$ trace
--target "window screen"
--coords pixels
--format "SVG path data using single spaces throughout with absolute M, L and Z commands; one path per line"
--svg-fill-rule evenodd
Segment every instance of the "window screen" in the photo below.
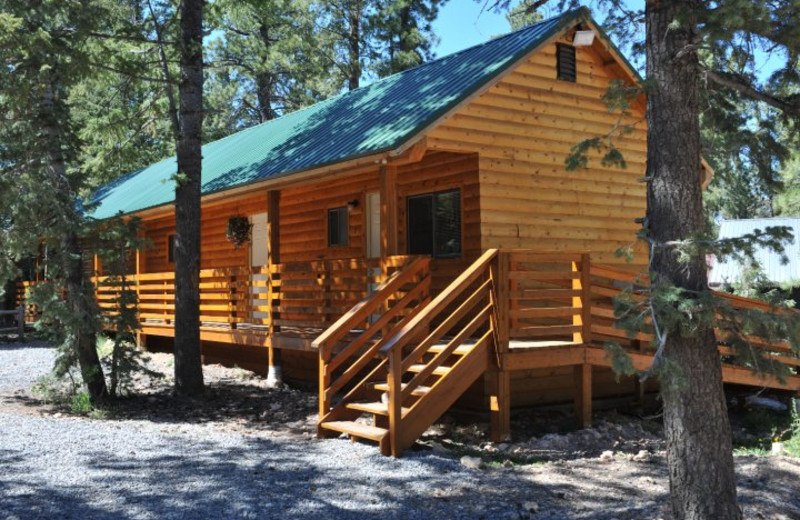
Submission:
M 343 246 L 348 244 L 348 232 L 349 228 L 348 215 L 348 211 L 346 206 L 334 208 L 328 210 L 328 242 L 329 246 Z
M 449 257 L 461 255 L 461 225 L 460 190 L 446 191 L 408 197 L 407 202 L 408 226 L 408 254 L 425 254 L 437 257 Z
M 557 44 L 557 79 L 573 82 L 576 82 L 576 52 L 575 47 L 565 44 Z

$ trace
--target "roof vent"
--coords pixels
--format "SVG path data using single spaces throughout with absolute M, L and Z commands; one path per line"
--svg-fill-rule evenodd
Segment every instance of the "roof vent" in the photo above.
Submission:
M 576 82 L 576 49 L 571 45 L 558 43 L 557 46 L 557 79 L 573 82 Z

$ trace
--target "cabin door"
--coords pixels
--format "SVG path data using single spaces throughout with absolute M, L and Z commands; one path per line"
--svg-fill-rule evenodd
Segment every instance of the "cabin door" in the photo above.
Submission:
M 250 265 L 254 267 L 265 267 L 268 263 L 267 213 L 261 213 L 250 216 L 250 220 L 252 225 L 250 249 Z M 251 275 L 251 297 L 250 302 L 251 306 L 268 306 L 267 291 L 266 283 L 257 284 L 252 282 L 266 282 L 270 279 L 267 273 L 255 273 Z M 253 310 L 250 317 L 254 319 L 265 319 L 269 316 L 268 312 L 260 310 Z

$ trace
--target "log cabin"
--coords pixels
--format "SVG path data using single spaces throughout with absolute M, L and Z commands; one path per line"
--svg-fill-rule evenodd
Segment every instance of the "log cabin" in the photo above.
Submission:
M 602 346 L 606 340 L 622 341 L 639 369 L 653 359 L 646 331 L 633 337 L 615 327 L 612 299 L 627 284 L 643 283 L 635 273 L 646 257 L 643 245 L 635 244 L 636 261 L 628 266 L 614 252 L 633 243 L 646 206 L 646 138 L 645 99 L 639 94 L 625 111 L 610 111 L 602 97 L 613 80 L 635 87 L 642 80 L 585 9 L 581 8 L 416 67 L 203 146 L 201 333 L 204 361 L 229 363 L 263 372 L 281 369 L 285 378 L 319 382 L 319 435 L 346 434 L 378 443 L 383 454 L 399 455 L 438 417 L 456 403 L 488 409 L 494 439 L 509 436 L 510 409 L 550 403 L 574 403 L 578 425 L 590 424 L 593 398 L 642 398 L 650 388 L 630 378 L 617 379 Z M 150 348 L 169 348 L 173 334 L 174 156 L 130 174 L 93 194 L 93 218 L 104 219 L 121 213 L 140 217 L 152 248 L 137 252 L 131 275 L 139 299 L 141 345 Z M 622 124 L 630 130 L 613 138 L 627 165 L 602 164 L 594 151 L 586 168 L 566 169 L 565 160 L 577 142 L 608 134 Z M 800 390 L 800 378 L 795 372 L 781 381 L 726 362 L 724 379 L 730 383 Z M 785 345 L 761 344 L 769 356 L 795 368 L 798 362 Z M 238 222 L 251 232 L 241 248 L 227 240 L 228 228 Z M 102 267 L 96 264 L 99 302 L 111 309 L 115 291 L 102 285 Z M 698 183 L 708 184 L 712 172 L 698 157 Z M 737 306 L 761 305 L 746 299 L 731 299 Z

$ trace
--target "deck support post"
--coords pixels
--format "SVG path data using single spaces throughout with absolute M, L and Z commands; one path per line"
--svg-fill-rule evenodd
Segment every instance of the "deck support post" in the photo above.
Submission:
M 496 369 L 487 372 L 486 378 L 490 388 L 489 403 L 490 410 L 491 440 L 494 442 L 502 442 L 510 440 L 511 436 L 510 427 L 510 372 L 500 369 Z
M 509 278 L 510 258 L 508 253 L 499 250 L 495 261 L 490 267 L 490 274 L 493 284 L 493 292 L 491 296 L 495 307 L 495 312 L 492 319 L 495 328 L 496 352 L 496 359 L 497 367 L 487 373 L 486 380 L 490 387 L 489 401 L 491 432 L 492 441 L 499 442 L 509 440 L 511 436 L 510 427 L 510 372 L 505 370 L 503 366 L 503 361 L 509 349 L 510 333 L 510 285 Z
M 280 350 L 275 347 L 275 335 L 280 332 L 280 326 L 275 324 L 280 317 L 279 307 L 281 303 L 279 287 L 274 281 L 280 280 L 280 274 L 277 269 L 280 262 L 280 190 L 269 190 L 267 194 L 267 232 L 268 236 L 267 257 L 268 275 L 269 329 L 268 356 L 269 364 L 267 380 L 267 385 L 272 387 L 281 385 L 283 381 L 282 374 L 282 360 Z
M 389 446 L 381 445 L 382 449 L 390 448 L 392 457 L 399 457 L 402 453 L 402 449 L 401 445 L 402 439 L 401 425 L 402 419 L 402 349 L 394 348 L 389 353 L 388 374 L 387 381 L 389 389 L 388 419 L 389 425 L 389 434 L 390 442 Z
M 590 428 L 592 423 L 592 365 L 585 363 L 574 366 L 574 385 L 575 389 L 574 400 L 577 426 L 581 429 L 586 428 Z
M 397 166 L 384 164 L 380 166 L 379 175 L 379 182 L 381 241 L 381 256 L 385 257 L 398 254 L 398 225 L 397 220 L 398 216 L 397 205 Z

